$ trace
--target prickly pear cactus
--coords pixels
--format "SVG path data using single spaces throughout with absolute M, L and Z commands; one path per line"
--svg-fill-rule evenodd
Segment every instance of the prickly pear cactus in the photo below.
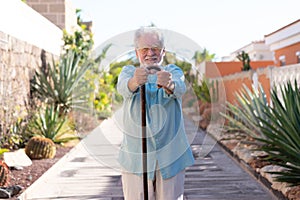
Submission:
M 3 186 L 7 186 L 10 180 L 10 173 L 9 168 L 5 162 L 1 160 L 0 161 L 0 184 L 1 188 Z
M 29 158 L 30 157 L 32 159 L 39 159 L 52 158 L 55 156 L 56 152 L 56 147 L 53 141 L 47 138 L 37 137 L 32 137 L 28 142 L 28 143 L 25 148 L 25 152 Z

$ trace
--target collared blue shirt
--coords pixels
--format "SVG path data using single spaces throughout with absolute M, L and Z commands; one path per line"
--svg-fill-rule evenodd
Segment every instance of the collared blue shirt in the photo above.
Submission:
M 167 94 L 163 88 L 158 88 L 156 84 L 157 74 L 148 75 L 148 82 L 145 84 L 146 88 L 146 120 L 147 124 L 146 128 L 147 132 L 147 158 L 148 165 L 147 169 L 149 179 L 154 179 L 154 170 L 159 169 L 163 178 L 166 179 L 174 176 L 185 168 L 194 164 L 194 158 L 186 135 L 182 111 L 182 96 L 186 90 L 183 73 L 181 69 L 175 65 L 167 65 L 162 69 L 171 73 L 175 88 L 173 94 Z M 134 92 L 130 91 L 128 87 L 128 81 L 133 77 L 135 70 L 135 66 L 124 66 L 120 74 L 118 80 L 117 89 L 124 99 L 121 111 L 116 120 L 124 135 L 119 154 L 118 161 L 125 170 L 132 173 L 139 174 L 143 174 L 142 163 L 142 139 L 140 95 L 139 89 Z

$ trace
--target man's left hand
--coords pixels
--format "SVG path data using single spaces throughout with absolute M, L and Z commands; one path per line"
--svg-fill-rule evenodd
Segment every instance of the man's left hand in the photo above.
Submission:
M 170 72 L 164 71 L 158 71 L 157 74 L 157 84 L 163 87 L 165 87 L 169 86 L 172 80 L 172 74 Z
M 170 72 L 164 71 L 158 71 L 157 74 L 157 85 L 160 87 L 162 87 L 167 90 L 167 93 L 172 93 L 174 89 L 174 85 L 172 81 L 172 74 Z

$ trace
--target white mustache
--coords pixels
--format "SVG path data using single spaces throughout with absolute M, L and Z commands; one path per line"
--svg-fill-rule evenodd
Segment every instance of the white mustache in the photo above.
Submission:
M 158 59 L 158 57 L 156 56 L 150 56 L 152 57 L 148 56 L 144 58 L 147 60 L 152 59 Z

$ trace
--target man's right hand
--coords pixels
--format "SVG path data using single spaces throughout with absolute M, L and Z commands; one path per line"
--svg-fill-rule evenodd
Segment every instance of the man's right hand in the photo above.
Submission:
M 148 71 L 144 68 L 136 68 L 136 69 L 132 78 L 128 81 L 128 85 L 129 89 L 133 92 L 137 90 L 139 86 L 140 86 L 146 83 L 148 79 Z

